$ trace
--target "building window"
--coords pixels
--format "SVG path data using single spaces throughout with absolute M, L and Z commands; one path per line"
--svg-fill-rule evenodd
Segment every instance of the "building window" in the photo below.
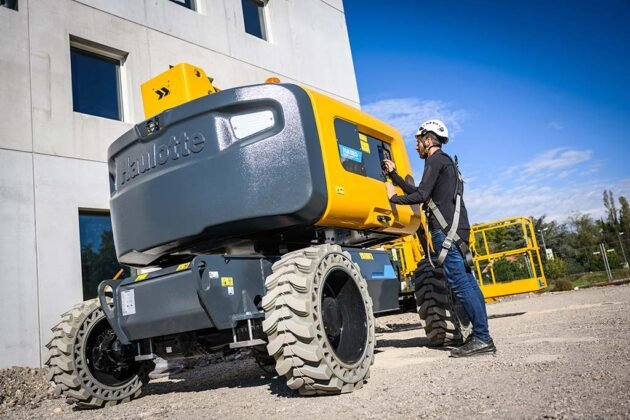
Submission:
M 192 10 L 196 10 L 195 5 L 195 1 L 193 0 L 169 0 L 172 2 L 184 7 Z
M 113 53 L 102 52 L 96 47 L 81 45 L 71 42 L 71 70 L 73 97 L 73 110 L 77 112 L 117 120 L 123 120 L 123 115 L 121 95 L 121 66 L 122 58 Z
M 117 278 L 123 278 L 131 275 L 129 268 L 121 266 L 117 261 L 113 238 L 111 219 L 109 213 L 86 211 L 79 210 L 80 243 L 81 247 L 81 263 L 83 294 L 83 299 L 88 300 L 96 297 L 99 283 L 104 280 L 113 278 L 122 268 L 123 272 Z
M 17 11 L 18 9 L 18 0 L 0 0 L 0 7 L 4 7 Z
M 389 144 L 380 140 L 360 132 L 356 125 L 341 119 L 335 119 L 334 125 L 342 165 L 347 171 L 381 181 L 386 181 L 386 177 L 381 166 L 382 159 L 392 159 L 391 154 L 391 150 Z
M 266 40 L 268 39 L 265 22 L 265 7 L 266 1 L 260 0 L 241 0 L 245 30 L 247 33 L 262 39 Z

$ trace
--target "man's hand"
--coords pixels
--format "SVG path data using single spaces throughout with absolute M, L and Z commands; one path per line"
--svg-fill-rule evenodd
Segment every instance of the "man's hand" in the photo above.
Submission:
M 387 182 L 386 184 L 388 200 L 389 198 L 390 200 L 392 196 L 396 195 L 396 192 L 394 187 L 391 183 Z
M 384 159 L 382 162 L 386 171 L 388 173 L 394 172 L 396 169 L 395 165 L 392 161 L 388 159 Z

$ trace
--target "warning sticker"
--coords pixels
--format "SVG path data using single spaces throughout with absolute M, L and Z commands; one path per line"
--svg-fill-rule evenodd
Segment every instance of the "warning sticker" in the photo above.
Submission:
M 234 295 L 234 287 L 230 286 L 227 288 L 228 294 L 229 295 Z
M 217 279 L 219 278 L 219 274 L 218 271 L 209 271 L 208 274 L 209 278 L 212 279 Z
M 136 314 L 135 299 L 135 292 L 134 288 L 129 290 L 122 290 L 120 295 L 121 297 L 121 305 L 122 315 L 124 316 Z
M 135 281 L 138 282 L 136 281 L 141 281 L 147 278 L 148 277 L 148 273 L 143 273 L 145 274 L 141 274 L 136 277 Z
M 361 259 L 366 260 L 373 260 L 374 258 L 373 254 L 366 252 L 363 252 L 359 253 Z
M 176 271 L 181 271 L 187 269 L 190 265 L 190 263 L 183 263 L 185 264 L 180 264 L 176 269 Z
M 336 186 L 336 193 L 340 195 L 345 195 L 345 188 L 342 186 Z
M 228 287 L 233 286 L 233 278 L 231 277 L 221 277 L 221 283 L 222 287 Z
M 362 151 L 369 154 L 370 152 L 370 147 L 368 142 L 366 141 L 361 141 L 361 147 Z
M 359 137 L 360 141 L 362 141 L 367 142 L 368 140 L 367 141 L 367 136 L 365 134 L 359 133 Z

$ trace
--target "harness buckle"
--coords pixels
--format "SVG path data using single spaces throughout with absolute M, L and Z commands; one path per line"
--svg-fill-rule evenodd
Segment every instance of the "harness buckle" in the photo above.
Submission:
M 449 251 L 453 243 L 453 239 L 447 236 L 443 242 L 442 244 L 442 248 L 448 249 Z

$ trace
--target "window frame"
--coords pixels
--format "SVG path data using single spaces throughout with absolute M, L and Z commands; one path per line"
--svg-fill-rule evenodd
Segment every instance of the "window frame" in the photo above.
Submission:
M 253 37 L 267 42 L 271 42 L 270 37 L 269 25 L 268 18 L 268 9 L 267 5 L 263 6 L 256 5 L 252 0 L 241 0 L 241 13 L 243 21 L 243 28 L 245 33 Z M 261 37 L 260 37 L 247 31 L 247 26 L 245 22 L 245 16 L 244 3 L 249 3 L 257 8 L 258 16 L 258 22 L 260 27 Z
M 128 105 L 130 101 L 129 95 L 126 88 L 127 84 L 127 74 L 125 65 L 129 54 L 123 51 L 74 36 L 70 34 L 69 50 L 69 61 L 71 77 L 71 85 L 72 83 L 72 65 L 71 61 L 72 49 L 77 50 L 82 53 L 106 60 L 116 62 L 117 82 L 118 106 L 119 119 L 113 119 L 97 115 L 89 114 L 74 110 L 74 102 L 73 105 L 73 112 L 94 117 L 109 119 L 113 121 L 127 122 L 131 120 L 130 110 Z
M 371 150 L 371 145 L 369 153 L 362 149 L 362 145 L 359 144 L 360 150 L 349 146 L 345 142 L 340 141 L 337 128 L 337 120 L 356 128 L 357 135 L 360 144 L 363 141 L 361 135 L 365 136 L 367 144 L 370 144 L 370 139 L 380 143 L 386 146 L 390 158 L 393 162 L 392 146 L 391 143 L 378 136 L 366 133 L 365 131 L 361 129 L 361 126 L 340 116 L 335 116 L 333 119 L 333 129 L 339 158 L 339 162 L 344 171 L 348 172 L 360 177 L 372 179 L 381 182 L 387 182 L 387 177 L 383 175 L 379 178 L 370 175 L 371 169 L 366 165 L 368 162 L 365 157 L 366 152 L 371 156 L 375 153 L 378 153 L 378 144 L 376 144 L 376 150 Z M 364 173 L 357 172 L 345 166 L 340 146 L 361 152 L 361 163 Z
M 196 0 L 190 0 L 191 5 L 188 7 L 184 4 L 177 0 L 168 0 L 168 1 L 186 9 L 195 12 L 199 12 L 198 1 Z
M 14 7 L 12 7 L 8 4 L 7 4 L 9 0 L 0 0 L 0 7 L 4 8 L 17 12 L 19 12 L 19 0 L 15 0 Z
M 86 280 L 83 273 L 84 267 L 83 250 L 83 246 L 81 234 L 81 216 L 104 216 L 109 218 L 111 226 L 111 211 L 108 209 L 99 209 L 78 207 L 77 212 L 77 223 L 79 239 L 79 255 L 81 279 L 81 292 L 84 300 L 86 298 L 91 299 L 96 292 L 95 290 L 86 295 Z M 125 266 L 119 263 L 116 256 L 114 255 L 116 263 L 123 269 L 128 270 L 128 275 L 133 276 L 136 270 L 128 266 Z M 97 250 L 91 249 L 94 253 Z M 107 279 L 99 279 L 101 281 Z M 113 232 L 113 225 L 112 227 L 112 234 Z M 116 274 L 115 272 L 112 276 Z

